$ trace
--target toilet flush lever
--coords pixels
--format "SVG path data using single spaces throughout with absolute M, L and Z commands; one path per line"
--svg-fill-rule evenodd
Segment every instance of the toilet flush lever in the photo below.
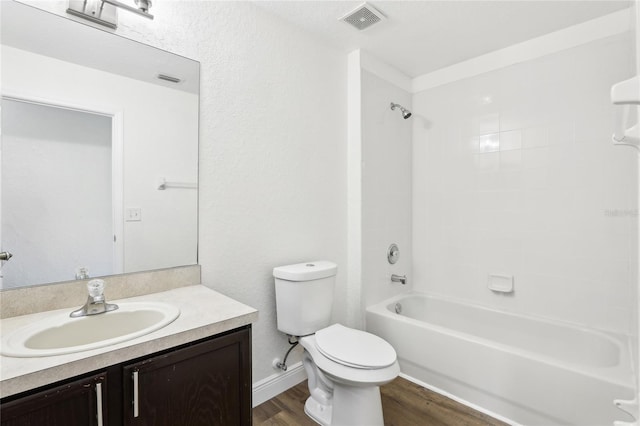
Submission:
M 7 261 L 13 256 L 10 252 L 2 251 L 4 252 L 0 252 L 0 261 Z
M 404 285 L 407 281 L 407 279 L 406 275 L 402 275 L 402 276 L 394 274 L 392 274 L 391 279 L 392 282 L 398 282 Z

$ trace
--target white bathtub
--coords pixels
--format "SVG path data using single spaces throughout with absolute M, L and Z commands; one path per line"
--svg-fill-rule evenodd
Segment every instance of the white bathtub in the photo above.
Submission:
M 396 348 L 403 373 L 436 389 L 441 390 L 518 423 L 526 425 L 554 425 L 611 426 L 614 420 L 632 420 L 628 416 L 613 406 L 613 399 L 633 398 L 633 373 L 631 365 L 628 339 L 554 322 L 512 314 L 482 307 L 416 293 L 402 295 L 368 308 L 366 314 L 367 330 L 382 337 Z M 401 315 L 394 312 L 397 303 L 402 306 Z

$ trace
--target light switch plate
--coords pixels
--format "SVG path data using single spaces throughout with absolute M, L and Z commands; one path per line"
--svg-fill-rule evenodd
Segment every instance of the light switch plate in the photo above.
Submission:
M 125 221 L 130 222 L 136 221 L 140 221 L 142 220 L 141 215 L 141 208 L 127 208 L 125 212 Z

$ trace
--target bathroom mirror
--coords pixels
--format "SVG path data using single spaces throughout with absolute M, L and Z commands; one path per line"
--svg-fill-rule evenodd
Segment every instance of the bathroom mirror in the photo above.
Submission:
M 2 111 L 0 251 L 13 254 L 9 261 L 1 261 L 0 284 L 1 289 L 195 264 L 197 260 L 197 210 L 199 79 L 199 63 L 15 1 L 1 1 L 1 77 Z

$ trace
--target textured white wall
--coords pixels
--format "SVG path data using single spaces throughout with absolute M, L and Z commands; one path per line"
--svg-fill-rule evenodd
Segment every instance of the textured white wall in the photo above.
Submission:
M 405 90 L 363 69 L 361 78 L 362 90 L 362 278 L 363 303 L 364 307 L 377 303 L 394 295 L 411 288 L 412 276 L 411 206 L 412 186 L 411 177 L 412 132 L 413 120 L 420 119 L 415 116 L 405 120 L 397 108 L 394 112 L 390 108 L 390 102 L 398 103 L 411 110 L 413 97 Z M 386 253 L 391 242 L 398 244 L 400 251 L 400 259 L 394 266 L 388 263 Z M 407 275 L 409 279 L 407 286 L 389 281 L 392 274 Z
M 610 85 L 632 76 L 634 51 L 627 33 L 417 93 L 414 97 L 414 112 L 430 121 L 429 128 L 414 127 L 413 191 L 415 288 L 514 311 L 556 318 L 624 333 L 634 333 L 636 278 L 633 266 L 637 257 L 637 156 L 628 149 L 611 145 L 612 106 L 609 101 Z M 487 287 L 488 273 L 510 274 L 515 276 L 515 293 L 507 296 L 492 293 Z
M 346 57 L 247 3 L 208 3 L 203 15 L 209 18 L 205 28 L 193 32 L 203 36 L 202 44 L 209 48 L 196 57 L 202 61 L 200 181 L 200 248 L 199 261 L 202 266 L 203 282 L 228 295 L 259 309 L 259 320 L 254 326 L 254 382 L 272 374 L 271 359 L 282 356 L 288 347 L 284 335 L 276 330 L 274 287 L 272 272 L 274 266 L 319 259 L 331 260 L 339 265 L 335 300 L 336 320 L 344 319 L 346 283 Z M 299 359 L 297 351 L 290 360 L 291 364 Z

